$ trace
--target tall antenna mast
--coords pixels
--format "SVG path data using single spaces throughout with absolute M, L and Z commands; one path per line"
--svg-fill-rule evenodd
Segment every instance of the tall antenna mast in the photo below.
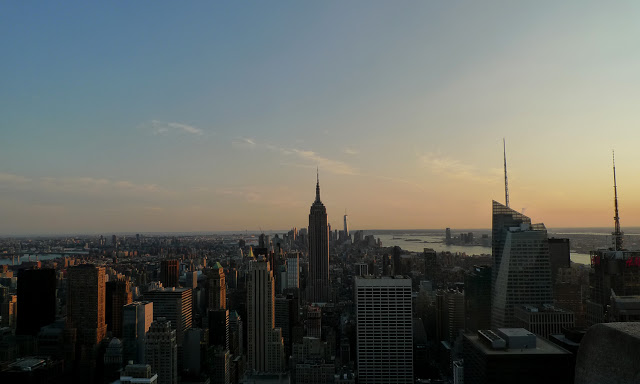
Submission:
M 614 187 L 614 203 L 615 209 L 614 224 L 615 222 L 614 231 L 612 234 L 614 237 L 614 251 L 622 251 L 623 239 L 620 224 L 618 208 L 617 185 L 616 179 L 615 164 L 615 154 L 612 150 L 613 160 L 613 165 Z
M 508 184 L 507 171 L 506 150 L 506 143 L 504 137 L 503 139 L 503 143 L 504 163 L 504 167 L 505 187 L 505 199 L 506 207 L 509 207 L 509 203 Z

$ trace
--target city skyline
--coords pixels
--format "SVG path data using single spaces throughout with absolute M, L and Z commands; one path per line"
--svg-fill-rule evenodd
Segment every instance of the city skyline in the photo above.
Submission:
M 77 7 L 65 4 L 4 4 L 0 16 L 0 49 L 6 53 L 0 67 L 5 79 L 0 94 L 3 144 L 0 156 L 0 236 L 76 233 L 251 231 L 305 227 L 315 167 L 319 167 L 329 222 L 339 229 L 346 208 L 352 229 L 490 228 L 491 200 L 503 201 L 502 138 L 506 138 L 511 206 L 552 227 L 613 227 L 613 179 L 610 155 L 615 148 L 622 229 L 640 225 L 640 183 L 634 176 L 640 156 L 634 148 L 639 138 L 637 111 L 640 52 L 637 47 L 639 4 L 601 4 L 594 2 L 511 4 L 492 2 L 473 4 L 406 3 L 400 6 L 383 2 L 240 4 L 188 3 L 177 7 L 161 2 L 151 7 L 143 4 L 94 4 Z

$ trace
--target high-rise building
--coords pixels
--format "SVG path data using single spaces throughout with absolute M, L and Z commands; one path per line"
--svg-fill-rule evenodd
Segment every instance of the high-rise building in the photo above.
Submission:
M 280 295 L 276 296 L 274 308 L 275 308 L 275 327 L 281 329 L 285 351 L 285 356 L 290 356 L 292 349 L 292 331 L 297 322 L 297 316 L 298 308 L 297 301 L 291 293 L 286 296 Z
M 439 271 L 437 260 L 437 255 L 436 251 L 430 248 L 424 248 L 423 252 L 425 275 L 426 280 L 430 281 L 434 284 L 436 283 Z
M 307 309 L 306 330 L 306 334 L 310 337 L 321 338 L 322 324 L 322 311 L 320 307 L 316 306 L 309 306 Z
M 148 301 L 137 301 L 123 306 L 123 352 L 125 361 L 133 361 L 141 365 L 145 360 L 145 347 L 146 335 L 153 321 L 153 303 Z
M 152 323 L 147 334 L 146 343 L 146 352 L 145 350 L 146 362 L 151 366 L 152 372 L 158 373 L 158 384 L 178 384 L 178 363 L 177 341 L 176 332 L 173 328 L 170 321 L 165 318 L 161 317 Z
M 347 214 L 345 212 L 344 219 L 344 233 L 346 238 L 350 237 L 349 236 L 348 223 L 347 217 L 348 218 Z
M 589 276 L 589 298 L 586 302 L 586 323 L 588 327 L 595 324 L 606 322 L 609 316 L 608 312 L 612 306 L 611 300 L 612 294 L 619 297 L 640 295 L 640 251 L 618 250 L 602 250 L 591 251 L 591 268 Z
M 389 277 L 375 278 L 367 277 L 355 277 L 355 299 L 357 326 L 357 362 L 359 383 L 367 384 L 372 383 L 413 383 L 413 352 L 411 279 L 404 277 Z
M 401 257 L 402 249 L 398 246 L 394 246 L 393 251 L 393 274 L 394 276 L 403 275 L 402 262 Z
M 161 261 L 161 271 L 160 269 L 161 277 L 161 282 L 164 288 L 171 287 L 179 287 L 179 260 L 175 259 L 166 259 Z
M 91 264 L 82 264 L 68 269 L 67 286 L 67 322 L 70 328 L 75 328 L 77 333 L 77 344 L 84 346 L 95 346 L 106 336 L 105 308 L 105 269 Z
M 242 356 L 244 352 L 243 344 L 244 342 L 243 336 L 243 332 L 244 332 L 242 319 L 236 311 L 230 311 L 229 319 L 230 333 L 231 334 L 230 341 L 231 347 L 230 352 L 235 356 Z
M 153 316 L 155 321 L 160 318 L 164 318 L 169 321 L 171 325 L 176 332 L 176 338 L 178 345 L 178 352 L 180 356 L 179 362 L 182 364 L 182 348 L 185 331 L 192 327 L 192 314 L 193 310 L 192 301 L 192 289 L 186 288 L 162 288 L 149 291 L 144 295 L 145 300 L 153 302 Z
M 220 263 L 216 262 L 211 268 L 208 281 L 209 283 L 209 309 L 226 309 L 226 286 L 224 269 Z
M 53 323 L 56 317 L 56 275 L 54 269 L 22 269 L 18 272 L 17 287 L 17 300 L 19 307 L 17 314 L 17 321 L 16 334 L 36 336 L 43 326 Z
M 284 367 L 284 346 L 280 329 L 275 327 L 274 307 L 275 303 L 275 285 L 272 271 L 268 262 L 262 256 L 257 260 L 251 260 L 249 264 L 249 271 L 247 277 L 247 310 L 248 326 L 247 330 L 248 362 L 248 369 L 257 372 L 266 372 L 273 373 L 282 371 Z
M 329 238 L 328 219 L 326 209 L 320 198 L 320 193 L 319 180 L 318 178 L 316 188 L 316 198 L 310 209 L 309 220 L 309 268 L 310 278 L 308 282 L 309 293 L 308 297 L 308 301 L 313 302 L 328 302 L 330 293 L 329 272 Z
M 464 295 L 465 297 L 465 329 L 470 332 L 475 332 L 479 329 L 491 329 L 491 267 L 487 266 L 474 266 L 470 272 L 466 274 L 464 283 L 465 289 Z
M 493 264 L 492 269 L 492 328 L 512 327 L 516 325 L 514 313 L 515 307 L 522 305 L 530 305 L 539 306 L 552 303 L 551 269 L 550 265 L 549 246 L 546 229 L 543 224 L 531 224 L 530 218 L 493 200 L 492 241 Z
M 550 263 L 551 268 L 552 284 L 556 284 L 556 277 L 558 273 L 558 268 L 570 268 L 570 240 L 567 238 L 548 238 L 549 245 Z
M 300 262 L 299 264 L 300 256 L 299 252 L 294 252 L 287 255 L 286 263 L 287 269 L 286 276 L 287 274 L 287 282 L 286 287 L 288 290 L 292 290 L 299 289 L 300 286 L 299 279 Z
M 230 350 L 230 321 L 229 310 L 225 309 L 208 310 L 208 316 L 209 325 L 208 323 L 209 335 L 209 345 L 214 346 L 220 346 L 226 350 Z
M 112 331 L 114 337 L 122 338 L 123 307 L 132 302 L 132 293 L 129 279 L 121 278 L 106 283 L 106 291 L 105 298 L 106 302 L 105 307 L 105 319 L 108 331 Z

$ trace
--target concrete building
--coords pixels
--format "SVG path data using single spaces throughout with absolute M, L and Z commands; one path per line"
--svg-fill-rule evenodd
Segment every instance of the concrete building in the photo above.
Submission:
M 163 318 L 169 321 L 174 330 L 176 330 L 176 336 L 179 347 L 181 346 L 184 339 L 184 332 L 188 329 L 192 327 L 192 290 L 188 288 L 177 288 L 172 287 L 168 288 L 161 288 L 144 293 L 145 300 L 153 302 L 153 319 L 156 320 Z
M 222 266 L 218 261 L 211 268 L 208 279 L 209 287 L 209 302 L 208 309 L 226 309 L 226 283 L 224 270 Z
M 543 338 L 548 339 L 551 334 L 561 334 L 563 328 L 572 329 L 575 325 L 575 321 L 573 312 L 565 310 L 549 305 L 545 305 L 541 307 L 537 307 L 529 305 L 524 305 L 515 308 L 515 316 L 517 325 Z
M 114 337 L 123 338 L 123 307 L 132 302 L 132 294 L 130 281 L 126 278 L 120 278 L 106 283 L 105 304 L 105 321 L 107 325 L 107 331 L 111 331 Z
M 311 207 L 309 217 L 309 274 L 308 287 L 309 291 L 307 296 L 308 302 L 328 302 L 330 294 L 329 259 L 329 234 L 328 221 L 326 209 L 320 198 L 320 193 L 319 180 L 318 178 L 316 188 L 316 197 L 314 202 Z
M 133 361 L 139 364 L 145 363 L 145 347 L 146 335 L 153 321 L 153 303 L 148 301 L 137 301 L 123 306 L 123 350 L 125 361 Z
M 161 261 L 160 277 L 163 287 L 179 287 L 179 260 L 175 259 L 166 259 Z
M 258 260 L 250 260 L 249 265 L 249 271 L 247 275 L 247 310 L 248 326 L 247 330 L 248 362 L 248 370 L 256 372 L 275 373 L 284 371 L 284 346 L 280 329 L 275 327 L 275 284 L 272 271 L 269 262 L 262 257 Z
M 477 334 L 464 333 L 463 340 L 464 384 L 510 384 L 569 383 L 572 376 L 571 353 L 545 340 L 522 328 L 501 328 L 496 332 L 489 330 L 479 330 Z
M 158 384 L 158 375 L 152 372 L 150 364 L 130 364 L 125 367 L 124 371 L 120 374 L 120 384 Z
M 524 305 L 540 306 L 552 303 L 551 271 L 547 231 L 543 224 L 531 224 L 530 218 L 493 200 L 492 247 L 493 260 L 492 273 L 492 328 L 511 327 L 516 324 L 514 311 L 517 306 Z
M 357 354 L 358 382 L 364 384 L 402 383 L 413 384 L 413 353 L 411 279 L 399 276 L 393 277 L 371 278 L 373 277 L 355 277 L 355 299 L 357 326 Z
M 67 306 L 67 321 L 69 328 L 75 328 L 77 333 L 77 343 L 84 346 L 94 347 L 106 336 L 105 307 L 105 269 L 91 264 L 81 264 L 81 265 L 69 268 L 67 280 L 68 289 Z
M 158 384 L 178 384 L 178 357 L 176 332 L 172 327 L 170 321 L 161 317 L 152 323 L 147 335 L 146 342 L 146 361 L 151 367 L 151 371 L 158 373 Z
M 612 291 L 618 296 L 640 296 L 640 251 L 630 251 L 598 250 L 591 252 L 591 268 L 589 278 L 589 298 L 586 303 L 586 324 L 588 327 L 595 324 L 605 322 L 609 317 L 607 311 L 611 306 Z

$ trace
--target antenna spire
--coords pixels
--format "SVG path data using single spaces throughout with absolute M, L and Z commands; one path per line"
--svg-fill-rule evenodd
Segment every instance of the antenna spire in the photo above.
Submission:
M 509 207 L 509 203 L 508 184 L 507 171 L 506 150 L 506 143 L 504 137 L 503 139 L 503 143 L 504 163 L 504 168 L 505 188 L 505 203 L 506 207 Z
M 316 202 L 320 202 L 320 195 L 319 178 L 319 170 L 317 166 L 317 176 L 316 193 Z
M 614 238 L 614 251 L 621 251 L 623 244 L 623 234 L 620 227 L 620 224 L 618 208 L 617 185 L 616 179 L 615 164 L 615 153 L 616 152 L 612 151 L 613 166 L 614 188 L 614 205 L 615 209 L 614 224 L 614 231 L 612 234 Z

